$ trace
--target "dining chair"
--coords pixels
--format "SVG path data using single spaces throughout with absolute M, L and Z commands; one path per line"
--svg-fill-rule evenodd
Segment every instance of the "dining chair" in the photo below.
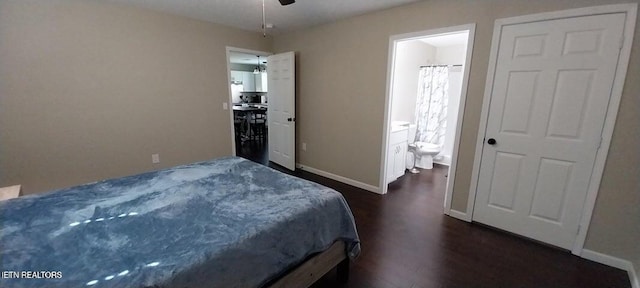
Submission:
M 258 140 L 263 141 L 266 139 L 266 122 L 267 120 L 266 109 L 259 109 L 261 110 L 254 111 L 252 116 L 251 123 L 251 127 L 254 133 L 253 134 Z

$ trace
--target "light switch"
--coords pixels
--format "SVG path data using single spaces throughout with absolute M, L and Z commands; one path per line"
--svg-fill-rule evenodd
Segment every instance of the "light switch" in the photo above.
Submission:
M 223 108 L 223 110 L 228 110 L 228 103 L 227 102 L 223 102 L 223 106 L 222 104 Z

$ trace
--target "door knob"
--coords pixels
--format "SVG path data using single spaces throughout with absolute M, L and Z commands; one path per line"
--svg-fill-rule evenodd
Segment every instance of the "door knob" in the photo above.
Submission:
M 287 118 L 288 123 L 289 122 L 291 122 L 295 121 L 295 118 Z
M 495 145 L 497 143 L 495 139 L 493 138 L 489 138 L 487 141 L 488 144 L 491 145 Z

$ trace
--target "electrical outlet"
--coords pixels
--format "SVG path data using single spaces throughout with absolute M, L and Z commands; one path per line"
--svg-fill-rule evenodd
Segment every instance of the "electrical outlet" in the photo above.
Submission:
M 305 151 L 307 150 L 307 143 L 303 142 L 302 145 L 302 150 Z
M 159 154 L 152 154 L 151 156 L 152 160 L 152 163 L 156 164 L 160 162 Z
M 223 102 L 223 106 L 222 104 L 223 108 L 223 110 L 228 110 L 228 103 L 227 102 Z

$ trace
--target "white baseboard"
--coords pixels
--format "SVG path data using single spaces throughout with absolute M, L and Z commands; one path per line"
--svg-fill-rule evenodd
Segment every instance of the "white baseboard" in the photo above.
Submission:
M 580 256 L 583 258 L 603 264 L 620 269 L 627 271 L 632 264 L 630 261 L 605 254 L 586 249 L 583 250 Z
M 467 213 L 451 209 L 448 212 L 448 214 L 445 210 L 445 214 L 457 219 L 467 222 L 471 222 L 471 220 Z
M 433 159 L 433 161 L 434 163 L 443 165 L 448 166 L 452 165 L 451 164 L 451 156 L 439 156 Z M 438 158 L 440 159 L 435 159 Z
M 586 259 L 613 267 L 627 271 L 630 279 L 631 284 L 633 288 L 640 288 L 639 281 L 633 263 L 627 260 L 601 253 L 586 249 L 583 249 L 580 256 Z
M 381 190 L 379 187 L 368 184 L 348 178 L 328 172 L 311 167 L 302 164 L 296 163 L 296 167 L 302 170 L 328 178 L 350 185 L 359 188 L 378 194 L 381 194 Z

